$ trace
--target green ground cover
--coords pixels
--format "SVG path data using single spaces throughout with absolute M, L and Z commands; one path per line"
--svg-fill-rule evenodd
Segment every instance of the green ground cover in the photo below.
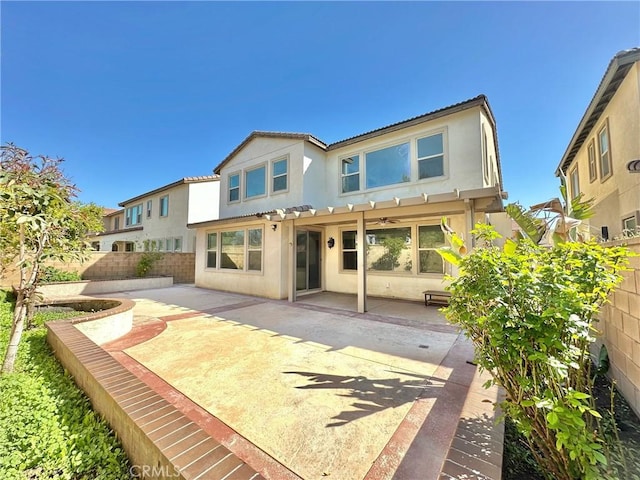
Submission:
M 44 312 L 35 315 L 34 327 L 24 331 L 14 373 L 0 375 L 0 478 L 4 480 L 45 479 L 91 480 L 95 479 L 122 480 L 130 478 L 128 460 L 115 435 L 104 421 L 94 413 L 88 399 L 59 364 L 46 341 L 44 322 L 69 317 L 69 312 Z M 0 352 L 5 353 L 11 324 L 12 306 L 0 291 Z

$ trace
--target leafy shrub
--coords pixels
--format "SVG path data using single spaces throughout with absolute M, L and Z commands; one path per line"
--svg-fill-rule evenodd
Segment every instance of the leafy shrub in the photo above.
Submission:
M 595 340 L 592 322 L 611 291 L 621 280 L 620 271 L 624 269 L 628 252 L 623 248 L 604 248 L 594 243 L 561 243 L 551 248 L 542 247 L 526 239 L 516 243 L 508 240 L 503 250 L 490 245 L 496 234 L 485 226 L 474 232 L 486 245 L 459 259 L 460 275 L 450 286 L 452 296 L 449 306 L 443 310 L 449 321 L 460 326 L 474 344 L 477 364 L 493 373 L 493 381 L 505 389 L 507 397 L 500 407 L 524 435 L 536 459 L 550 477 L 558 480 L 615 478 L 616 472 L 608 468 L 611 445 L 603 435 L 600 415 L 596 410 L 592 393 L 593 384 L 589 346 Z
M 140 259 L 136 267 L 136 273 L 138 277 L 146 277 L 149 273 L 155 264 L 163 257 L 162 253 L 155 251 L 147 251 L 142 254 Z
M 43 327 L 27 330 L 19 351 L 15 372 L 0 375 L 0 479 L 42 478 L 83 480 L 96 479 L 129 479 L 128 461 L 121 447 L 107 425 L 92 411 L 89 401 L 64 371 L 53 355 L 46 341 L 46 331 Z M 0 349 L 6 348 L 11 320 L 11 304 L 0 302 Z M 35 323 L 39 325 L 44 321 L 36 314 Z M 69 312 L 61 312 L 59 316 L 68 317 Z
M 61 270 L 51 266 L 47 266 L 40 270 L 39 277 L 39 283 L 43 284 L 61 282 L 67 282 L 80 281 L 81 277 L 79 273 L 72 271 L 67 271 Z

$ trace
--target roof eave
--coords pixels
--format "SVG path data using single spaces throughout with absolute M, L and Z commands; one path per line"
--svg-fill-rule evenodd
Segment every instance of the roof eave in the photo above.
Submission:
M 635 48 L 620 52 L 614 56 L 610 62 L 600 83 L 594 95 L 580 121 L 577 128 L 572 137 L 555 171 L 555 175 L 559 177 L 561 173 L 565 174 L 577 152 L 581 147 L 584 141 L 584 137 L 587 136 L 617 90 L 618 87 L 634 63 L 640 60 L 640 48 Z M 613 81 L 619 73 L 622 75 L 614 89 L 607 98 L 604 98 Z M 583 132 L 586 126 L 589 132 Z

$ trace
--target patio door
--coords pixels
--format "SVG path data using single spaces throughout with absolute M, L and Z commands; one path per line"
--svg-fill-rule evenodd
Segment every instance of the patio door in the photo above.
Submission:
M 321 232 L 310 230 L 296 230 L 296 291 L 300 292 L 321 289 L 321 265 L 320 261 L 321 247 Z

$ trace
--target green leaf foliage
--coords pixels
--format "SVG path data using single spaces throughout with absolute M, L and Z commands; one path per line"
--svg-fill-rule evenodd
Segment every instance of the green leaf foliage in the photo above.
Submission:
M 491 246 L 491 237 L 483 226 L 475 232 L 484 245 L 459 260 L 460 274 L 449 287 L 452 296 L 448 307 L 443 310 L 448 320 L 461 328 L 474 344 L 476 352 L 475 360 L 482 368 L 491 372 L 495 382 L 506 390 L 506 400 L 499 406 L 525 436 L 537 460 L 551 478 L 560 480 L 616 478 L 617 472 L 613 470 L 608 461 L 612 447 L 603 436 L 599 415 L 595 408 L 592 393 L 591 361 L 589 351 L 595 332 L 593 325 L 600 307 L 621 279 L 620 272 L 626 267 L 628 251 L 622 247 L 606 248 L 594 243 L 564 242 L 548 249 L 528 239 L 506 243 L 503 249 Z M 528 226 L 537 231 L 537 223 L 531 222 Z
M 106 480 L 130 478 L 127 458 L 121 446 L 109 428 L 92 410 L 88 400 L 56 360 L 47 344 L 45 327 L 38 327 L 26 331 L 19 353 L 14 372 L 0 375 L 0 478 L 22 480 L 27 478 L 88 480 L 99 479 Z M 8 327 L 12 322 L 11 303 L 0 301 L 0 347 L 5 347 L 8 340 Z M 36 313 L 35 323 L 40 326 L 43 320 Z M 68 318 L 69 311 L 60 315 Z

